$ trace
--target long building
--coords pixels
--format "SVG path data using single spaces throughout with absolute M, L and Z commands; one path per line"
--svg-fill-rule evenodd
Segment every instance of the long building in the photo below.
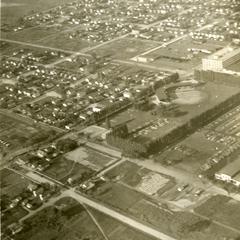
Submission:
M 237 158 L 237 159 L 226 166 L 216 173 L 215 174 L 215 178 L 222 181 L 234 184 L 236 186 L 240 187 L 240 157 Z
M 239 61 L 240 61 L 240 48 L 235 49 L 228 47 L 226 47 L 215 53 L 214 54 L 202 59 L 202 69 L 205 71 L 209 70 L 216 71 L 221 71 L 223 70 L 230 65 L 231 65 Z

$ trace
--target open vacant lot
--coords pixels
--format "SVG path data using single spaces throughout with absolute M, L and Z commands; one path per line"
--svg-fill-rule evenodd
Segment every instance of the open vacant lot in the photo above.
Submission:
M 93 197 L 114 208 L 118 210 L 126 211 L 142 199 L 146 197 L 142 194 L 121 184 L 115 183 L 104 183 L 104 184 L 98 187 L 92 194 Z
M 212 197 L 194 210 L 196 212 L 202 215 L 210 218 L 210 219 L 218 221 L 228 226 L 230 226 L 240 230 L 240 224 L 239 226 L 240 218 L 240 214 L 239 216 L 240 208 L 240 203 L 237 201 L 233 199 L 224 196 L 218 195 Z
M 189 37 L 187 37 L 174 43 L 164 48 L 157 49 L 157 50 L 143 56 L 155 59 L 153 63 L 155 65 L 161 67 L 167 67 L 171 68 L 175 70 L 176 68 L 179 69 L 187 70 L 191 68 L 195 67 L 201 63 L 201 59 L 212 53 L 213 53 L 222 48 L 222 46 L 208 42 L 201 44 L 194 43 L 194 41 Z M 202 51 L 206 51 L 209 53 L 200 52 Z M 190 58 L 187 60 L 183 60 L 188 57 Z M 195 55 L 192 50 L 196 51 Z
M 89 215 L 83 207 L 83 206 L 74 200 L 69 198 L 58 200 L 60 201 L 55 204 L 59 207 L 50 206 L 45 208 L 24 222 L 25 227 L 22 232 L 15 236 L 17 240 L 23 240 L 27 239 L 32 240 L 36 240 L 69 239 L 87 239 L 89 238 L 95 240 L 100 239 L 104 239 L 101 233 Z
M 77 162 L 94 170 L 98 171 L 112 163 L 112 162 L 116 160 L 116 159 L 110 157 L 96 151 L 89 148 L 85 148 L 81 147 L 79 148 L 66 154 L 65 156 L 66 158 L 75 162 Z
M 36 143 L 39 143 L 53 136 L 54 136 L 54 131 L 49 132 L 49 131 L 38 126 L 33 125 L 28 123 L 26 119 L 26 121 L 22 120 L 18 120 L 9 116 L 3 115 L 5 114 L 0 113 L 0 140 L 4 141 L 7 144 L 0 143 L 0 147 L 6 147 L 6 151 L 15 150 L 19 148 L 26 147 Z
M 61 156 L 56 159 L 55 160 L 53 164 L 45 171 L 46 172 L 44 173 L 53 178 L 63 182 L 66 183 L 66 181 L 70 178 L 74 181 L 72 182 L 78 183 L 79 181 L 83 181 L 89 178 L 94 172 L 93 170 L 83 165 L 73 161 L 69 160 L 68 160 L 64 157 Z
M 127 240 L 125 239 L 132 240 L 136 240 L 134 239 L 141 240 L 153 240 L 156 238 L 153 238 L 127 226 L 108 216 L 102 213 L 97 211 L 94 209 L 89 209 L 92 214 L 93 214 L 95 218 L 100 224 L 107 237 L 111 240 Z
M 113 180 L 116 179 L 120 181 L 122 183 L 143 193 L 147 195 L 161 194 L 162 190 L 166 191 L 174 185 L 174 183 L 173 179 L 168 176 L 163 175 L 156 172 L 151 171 L 148 169 L 141 167 L 134 163 L 127 161 L 125 161 L 105 174 L 105 176 Z
M 15 240 L 26 240 L 24 239 L 33 240 L 53 240 L 51 239 L 60 240 L 70 239 L 68 240 L 79 239 L 104 240 L 104 239 L 115 240 L 127 240 L 125 239 L 134 240 L 153 240 L 155 239 L 130 227 L 94 209 L 82 205 L 71 198 L 66 197 L 57 201 L 55 207 L 53 206 L 47 207 L 42 210 L 24 222 L 24 227 L 23 231 L 15 236 Z
M 90 53 L 94 52 L 100 55 L 110 55 L 112 58 L 127 59 L 131 58 L 145 51 L 155 47 L 159 45 L 154 42 L 148 41 L 144 41 L 137 39 L 122 38 L 113 42 L 93 50 L 94 51 L 87 52 Z
M 239 236 L 235 232 L 228 230 L 200 217 L 188 212 L 180 211 L 175 212 L 168 209 L 168 207 L 163 205 L 157 205 L 144 201 L 140 201 L 129 210 L 135 216 L 153 225 L 159 229 L 163 232 L 178 239 L 194 240 L 205 239 L 218 240 L 224 237 L 229 238 Z
M 51 36 L 42 39 L 38 41 L 39 44 L 45 46 L 57 48 L 65 50 L 74 51 L 79 51 L 83 49 L 84 48 L 90 47 L 94 45 L 93 43 L 84 40 L 78 39 L 70 39 L 68 34 L 64 32 L 60 32 L 62 33 L 52 34 L 51 35 Z
M 7 169 L 3 169 L 0 171 L 1 181 L 1 195 L 7 195 L 10 197 L 8 198 L 13 198 L 19 195 L 30 183 L 30 181 L 21 177 L 21 176 Z

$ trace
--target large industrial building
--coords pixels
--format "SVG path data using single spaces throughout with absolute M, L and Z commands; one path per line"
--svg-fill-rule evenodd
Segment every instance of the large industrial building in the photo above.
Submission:
M 234 49 L 229 47 L 225 47 L 227 48 L 224 48 L 212 55 L 202 59 L 202 69 L 205 71 L 210 70 L 215 71 L 219 71 L 223 70 L 229 66 L 239 61 L 240 61 L 240 48 Z
M 215 174 L 215 178 L 219 180 L 221 180 L 230 183 L 234 184 L 234 185 L 239 187 L 240 185 L 240 157 L 236 160 L 234 161 L 229 164 L 223 168 L 218 172 Z

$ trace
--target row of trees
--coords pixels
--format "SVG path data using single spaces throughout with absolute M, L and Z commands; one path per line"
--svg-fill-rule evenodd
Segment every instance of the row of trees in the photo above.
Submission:
M 88 124 L 90 124 L 98 122 L 104 119 L 110 115 L 130 105 L 131 103 L 132 102 L 128 99 L 125 99 L 122 101 L 115 102 L 102 109 L 101 111 L 97 112 L 95 112 L 86 120 Z
M 176 141 L 197 130 L 198 128 L 203 126 L 235 106 L 239 104 L 240 100 L 240 92 L 225 101 L 202 113 L 196 116 L 181 126 L 177 127 L 167 134 L 154 139 L 150 139 L 150 141 L 141 143 L 135 141 L 131 137 L 131 133 L 128 132 L 127 126 L 122 126 L 116 129 L 114 129 L 108 134 L 106 139 L 109 144 L 117 147 L 122 149 L 124 155 L 129 155 L 135 157 L 140 157 L 159 152 L 159 150 Z
M 132 140 L 133 139 L 124 138 L 112 135 L 113 134 L 108 134 L 106 138 L 106 141 L 111 145 L 120 148 L 122 151 L 123 155 L 127 156 L 136 157 L 143 157 L 147 155 L 148 150 L 146 145 L 144 144 L 138 143 Z

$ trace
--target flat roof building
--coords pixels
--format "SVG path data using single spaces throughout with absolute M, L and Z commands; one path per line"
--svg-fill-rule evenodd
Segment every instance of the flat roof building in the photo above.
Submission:
M 224 48 L 215 53 L 214 54 L 202 59 L 202 66 L 203 70 L 212 70 L 219 71 L 224 69 L 228 66 L 237 62 L 240 61 L 240 48 L 234 49 L 230 47 L 225 47 L 227 48 Z
M 226 166 L 216 173 L 215 174 L 215 178 L 220 180 L 232 183 L 237 186 L 240 186 L 240 157 L 237 158 L 237 159 Z

